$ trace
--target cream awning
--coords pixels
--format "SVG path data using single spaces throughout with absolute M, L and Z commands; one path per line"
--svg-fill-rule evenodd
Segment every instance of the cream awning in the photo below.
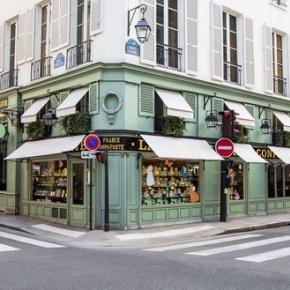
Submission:
M 76 89 L 71 92 L 61 104 L 57 107 L 56 112 L 57 117 L 61 117 L 74 114 L 76 113 L 76 107 L 79 102 L 85 95 L 88 91 L 89 90 L 86 86 L 85 88 Z
M 5 160 L 21 159 L 25 159 L 30 158 L 50 155 L 63 153 L 73 151 L 82 141 L 85 135 L 74 136 L 61 138 L 56 138 L 43 140 L 26 142 L 9 155 Z
M 279 120 L 283 125 L 284 128 L 283 128 L 285 132 L 290 132 L 290 118 L 287 113 L 283 112 L 281 112 L 273 111 L 273 113 Z
M 290 148 L 281 147 L 269 146 L 268 147 L 282 162 L 286 164 L 290 164 Z
M 255 121 L 254 117 L 250 114 L 243 104 L 234 102 L 226 101 L 224 101 L 225 105 L 227 106 L 229 110 L 233 110 L 235 112 L 236 120 L 238 123 L 238 124 L 251 127 L 255 127 Z
M 170 91 L 162 89 L 155 89 L 155 91 L 158 95 L 166 107 L 167 109 L 167 115 L 172 116 L 183 118 L 193 119 L 193 111 L 190 106 L 182 95 L 181 93 L 174 91 Z
M 37 119 L 37 115 L 40 111 L 48 102 L 50 98 L 51 97 L 45 97 L 47 98 L 43 98 L 39 99 L 32 103 L 32 105 L 22 114 L 21 119 L 21 123 L 28 123 L 35 122 Z
M 234 147 L 234 152 L 243 160 L 247 163 L 268 163 L 267 161 L 260 157 L 250 144 L 236 144 L 235 142 Z
M 218 155 L 205 140 L 199 140 L 180 138 L 169 137 L 165 137 L 149 135 L 140 135 L 151 148 L 156 155 L 161 158 L 175 159 L 194 160 L 210 160 L 214 161 L 219 160 L 223 160 L 223 158 Z

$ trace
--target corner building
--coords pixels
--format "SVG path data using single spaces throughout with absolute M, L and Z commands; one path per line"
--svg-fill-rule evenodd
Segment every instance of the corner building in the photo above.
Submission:
M 0 210 L 7 212 L 83 227 L 88 227 L 90 208 L 89 197 L 90 179 L 87 160 L 81 159 L 82 141 L 87 132 L 93 132 L 100 136 L 102 143 L 101 150 L 108 150 L 110 224 L 112 228 L 127 229 L 219 219 L 220 208 L 220 171 L 222 158 L 214 152 L 214 144 L 224 133 L 226 122 L 222 114 L 228 111 L 234 111 L 233 137 L 236 152 L 230 159 L 231 190 L 228 194 L 228 217 L 285 212 L 290 210 L 290 149 L 289 46 L 290 22 L 288 1 L 180 0 L 146 0 L 140 1 L 116 0 L 37 0 L 25 9 L 15 7 L 15 15 L 3 22 L 0 28 L 0 134 Z M 93 160 L 92 182 L 93 200 L 93 228 L 102 228 L 104 223 L 104 165 Z M 128 11 L 143 3 L 147 6 L 145 17 L 151 28 L 149 40 L 143 44 L 138 41 L 134 27 L 141 16 L 137 8 L 128 33 Z M 204 119 L 213 114 L 218 120 L 217 128 L 208 128 Z M 261 126 L 266 124 L 270 132 L 261 132 Z

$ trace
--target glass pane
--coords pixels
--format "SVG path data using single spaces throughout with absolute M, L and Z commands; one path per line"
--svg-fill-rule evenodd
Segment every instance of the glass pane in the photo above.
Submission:
M 224 63 L 224 80 L 228 80 L 228 67 L 226 63 Z
M 230 30 L 232 31 L 236 31 L 237 30 L 236 21 L 236 17 L 235 17 L 231 15 L 229 16 L 230 20 Z
M 157 6 L 157 23 L 160 24 L 164 24 L 164 10 L 162 6 Z
M 5 159 L 7 156 L 7 143 L 1 143 L 0 146 L 0 190 L 5 191 L 6 191 L 6 187 L 7 169 L 7 162 Z
M 282 64 L 283 63 L 283 59 L 282 52 L 281 50 L 277 50 L 277 62 L 278 64 Z
M 164 65 L 165 61 L 164 56 L 164 47 L 160 45 L 157 45 L 157 49 L 156 53 L 157 63 L 163 65 Z
M 237 50 L 235 49 L 231 49 L 230 52 L 230 60 L 231 64 L 237 65 Z
M 226 45 L 227 45 L 227 33 L 226 29 L 223 29 L 223 44 Z
M 276 33 L 277 43 L 277 48 L 282 49 L 282 36 L 281 35 L 277 35 Z
M 84 203 L 84 164 L 82 163 L 75 163 L 77 164 L 73 164 L 72 181 L 73 182 L 72 187 L 73 204 L 79 205 L 83 205 Z
M 235 200 L 243 199 L 244 197 L 244 191 L 243 164 L 241 163 L 234 163 L 230 169 L 228 171 L 228 175 L 230 183 L 231 190 L 232 194 L 230 195 L 230 199 Z
M 282 165 L 278 165 L 276 168 L 276 174 L 277 178 L 276 176 L 277 190 L 277 197 L 283 197 L 283 169 Z
M 223 28 L 226 28 L 227 22 L 227 15 L 224 11 L 223 13 Z
M 231 82 L 238 83 L 238 69 L 236 67 L 232 66 L 231 67 L 230 73 L 231 77 Z
M 232 32 L 230 32 L 230 47 L 233 48 L 237 48 L 237 37 L 236 33 Z
M 160 44 L 164 44 L 164 30 L 163 26 L 157 25 L 157 43 Z
M 157 0 L 157 4 L 164 5 L 164 0 Z
M 288 165 L 286 165 L 285 170 L 285 195 L 288 197 L 290 197 L 290 166 Z
M 168 7 L 173 9 L 177 10 L 177 0 L 168 0 Z
M 169 27 L 177 29 L 178 25 L 177 12 L 175 11 L 169 10 L 168 12 L 169 16 L 168 14 L 169 18 Z
M 11 35 L 10 37 L 11 39 L 15 38 L 16 34 L 16 24 L 15 23 L 11 25 Z
M 281 65 L 277 65 L 277 75 L 279 78 L 283 78 L 283 66 Z
M 177 48 L 178 46 L 178 36 L 177 31 L 173 30 L 170 29 L 168 32 L 169 44 L 168 42 L 169 47 L 172 47 Z
M 274 172 L 274 167 L 273 165 L 269 165 L 268 170 L 268 197 L 270 198 L 274 198 L 275 196 L 275 189 Z

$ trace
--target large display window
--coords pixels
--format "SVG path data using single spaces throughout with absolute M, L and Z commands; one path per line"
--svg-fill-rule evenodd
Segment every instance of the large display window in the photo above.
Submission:
M 32 164 L 32 200 L 46 202 L 54 202 L 67 203 L 67 160 L 58 160 L 56 161 L 39 161 L 41 162 L 33 161 Z
M 230 187 L 229 196 L 230 200 L 239 200 L 244 199 L 244 176 L 243 163 L 238 163 L 234 162 L 230 167 L 228 170 L 227 179 L 228 179 L 228 183 Z
M 290 167 L 289 165 L 277 164 L 270 164 L 268 167 L 268 198 L 279 198 L 290 197 Z
M 199 162 L 191 162 L 171 160 L 163 160 L 151 158 L 145 158 L 142 163 L 142 205 L 147 206 L 153 206 L 186 203 L 195 203 L 200 201 L 200 184 L 199 180 L 200 176 L 200 169 Z

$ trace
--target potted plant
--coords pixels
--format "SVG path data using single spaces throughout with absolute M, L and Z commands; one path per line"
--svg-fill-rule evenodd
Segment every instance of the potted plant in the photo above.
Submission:
M 284 142 L 284 132 L 280 131 L 275 131 L 277 132 L 273 132 L 273 140 L 272 140 L 274 145 L 279 146 L 283 146 Z
M 185 130 L 186 130 L 186 123 L 184 119 L 182 118 L 171 116 L 159 116 L 161 117 L 156 117 L 156 125 L 155 127 L 157 132 L 165 135 L 174 136 L 181 136 L 183 135 Z
M 76 134 L 85 133 L 89 132 L 90 128 L 90 117 L 89 113 L 82 112 L 84 113 L 75 113 L 77 114 L 67 116 L 62 119 L 62 125 L 67 135 L 71 135 Z
M 247 129 L 244 125 L 236 124 L 234 126 L 232 139 L 233 139 L 234 142 L 239 143 L 245 143 L 249 141 L 249 132 L 248 127 Z
M 44 136 L 45 134 L 45 125 L 42 119 L 37 119 L 37 121 L 30 123 L 26 125 L 26 131 L 28 139 L 38 139 Z

